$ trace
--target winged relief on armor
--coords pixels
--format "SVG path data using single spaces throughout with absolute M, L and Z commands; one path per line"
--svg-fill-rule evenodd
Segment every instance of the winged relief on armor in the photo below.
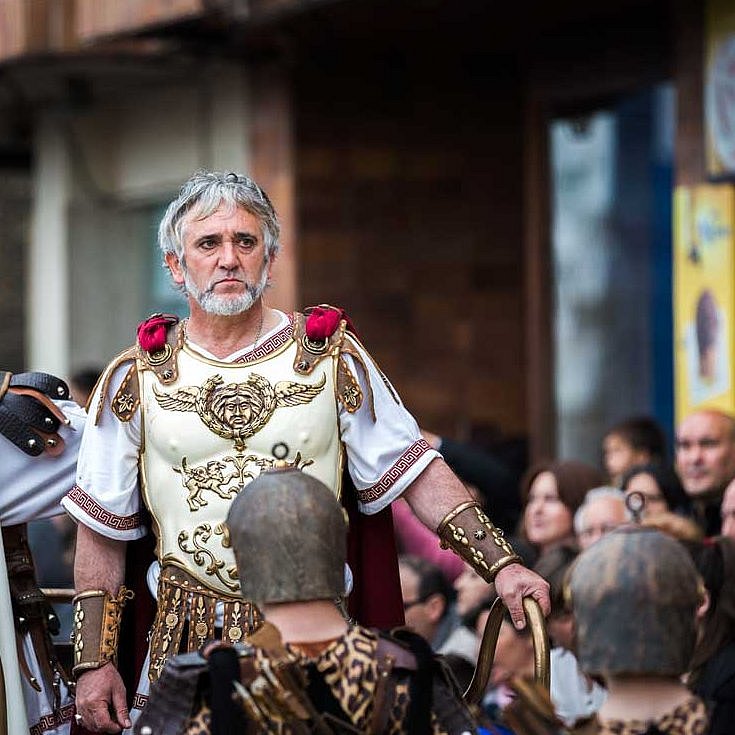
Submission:
M 202 386 L 188 386 L 177 389 L 169 393 L 154 391 L 157 402 L 165 410 L 196 412 L 204 424 L 212 431 L 223 438 L 234 440 L 236 449 L 241 452 L 245 447 L 244 441 L 259 431 L 270 419 L 276 409 L 308 403 L 322 391 L 326 382 L 326 376 L 322 376 L 321 382 L 311 385 L 288 381 L 281 381 L 273 385 L 264 377 L 252 372 L 245 382 L 225 384 L 221 374 L 212 375 Z

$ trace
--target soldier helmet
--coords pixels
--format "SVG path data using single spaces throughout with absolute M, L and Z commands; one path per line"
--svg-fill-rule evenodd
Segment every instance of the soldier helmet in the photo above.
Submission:
M 227 519 L 231 542 L 235 553 L 243 597 L 259 604 L 336 598 L 345 593 L 345 572 L 347 523 L 342 507 L 332 491 L 320 481 L 297 469 L 281 469 L 264 472 L 241 491 L 230 507 Z
M 627 526 L 605 536 L 580 555 L 571 569 L 566 588 L 567 603 L 571 604 L 576 626 L 577 655 L 584 671 L 594 675 L 651 675 L 678 676 L 688 670 L 696 639 L 695 614 L 703 594 L 702 583 L 688 553 L 677 541 L 657 531 Z

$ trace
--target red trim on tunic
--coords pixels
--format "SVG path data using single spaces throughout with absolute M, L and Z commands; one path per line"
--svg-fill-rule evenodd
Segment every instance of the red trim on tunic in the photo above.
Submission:
M 376 484 L 362 490 L 357 490 L 357 496 L 361 503 L 366 504 L 378 500 L 385 495 L 406 472 L 427 452 L 433 450 L 423 437 L 412 444 L 384 474 Z
M 101 506 L 78 485 L 74 485 L 66 497 L 73 502 L 90 517 L 109 528 L 122 531 L 135 529 L 141 526 L 141 518 L 140 513 L 136 513 L 126 516 L 122 516 L 112 513 Z

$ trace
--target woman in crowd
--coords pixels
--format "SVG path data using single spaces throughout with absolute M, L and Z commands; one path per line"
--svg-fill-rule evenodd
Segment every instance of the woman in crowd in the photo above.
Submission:
M 672 512 L 682 515 L 689 515 L 691 506 L 687 496 L 676 474 L 667 465 L 655 464 L 639 464 L 632 467 L 621 477 L 621 489 L 628 495 L 633 492 L 641 493 L 645 501 L 644 508 L 644 516 L 653 515 L 665 512 Z
M 523 516 L 523 534 L 528 541 L 535 546 L 541 555 L 552 549 L 565 544 L 574 544 L 575 535 L 573 523 L 574 513 L 582 503 L 588 490 L 604 484 L 604 478 L 601 472 L 592 466 L 578 461 L 569 460 L 539 463 L 528 470 L 522 481 L 522 496 L 525 504 Z

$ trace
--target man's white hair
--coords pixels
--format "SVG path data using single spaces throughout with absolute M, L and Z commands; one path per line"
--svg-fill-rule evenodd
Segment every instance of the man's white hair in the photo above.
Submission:
M 632 516 L 626 504 L 626 495 L 623 491 L 616 487 L 610 486 L 602 486 L 588 490 L 582 504 L 575 513 L 574 518 L 574 529 L 577 536 L 581 535 L 585 529 L 584 522 L 584 516 L 586 508 L 592 503 L 599 499 L 605 498 L 609 498 L 620 501 L 625 509 L 626 517 L 629 521 Z

